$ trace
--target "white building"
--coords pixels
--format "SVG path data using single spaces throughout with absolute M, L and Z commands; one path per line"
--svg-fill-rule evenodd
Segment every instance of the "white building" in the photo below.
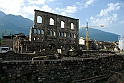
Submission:
M 124 50 L 124 36 L 120 36 L 119 39 L 119 46 L 120 50 Z
M 85 45 L 85 40 L 82 36 L 80 39 L 79 37 L 79 45 Z

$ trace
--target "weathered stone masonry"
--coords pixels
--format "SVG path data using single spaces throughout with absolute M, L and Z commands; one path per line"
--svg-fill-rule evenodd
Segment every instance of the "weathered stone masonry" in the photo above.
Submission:
M 53 50 L 52 51 L 54 50 L 57 51 L 55 50 L 60 49 L 63 51 L 73 49 L 77 49 L 78 43 L 78 34 L 79 20 L 77 19 L 72 18 L 59 15 L 55 14 L 42 11 L 36 10 L 35 9 L 34 23 L 34 27 L 31 28 L 30 33 L 30 41 L 32 41 L 34 45 L 35 47 L 36 45 L 37 50 L 43 50 L 43 49 L 51 51 L 49 50 Z M 39 20 L 40 18 L 40 22 Z
M 108 77 L 110 73 L 110 71 L 120 71 L 124 69 L 124 61 L 123 56 L 112 54 L 114 53 L 107 52 L 99 53 L 95 52 L 89 51 L 90 53 L 85 52 L 87 51 L 83 51 L 79 56 L 75 57 L 64 57 L 60 59 L 55 59 L 49 60 L 51 59 L 45 59 L 35 60 L 35 58 L 32 62 L 32 58 L 38 56 L 39 54 L 38 55 L 34 54 L 19 54 L 11 52 L 5 53 L 0 55 L 3 60 L 1 60 L 0 65 L 0 82 L 2 83 L 17 83 L 15 82 L 22 83 L 35 83 L 35 81 L 39 81 L 38 83 L 60 83 L 80 83 L 78 82 L 85 83 L 92 83 L 99 79 L 99 76 L 102 79 Z M 92 78 L 91 79 L 91 80 L 88 79 Z M 97 53 L 97 55 L 95 54 Z M 98 79 L 96 79 L 97 77 Z M 95 79 L 92 79 L 93 78 Z M 5 81 L 6 79 L 6 82 Z
M 110 71 L 119 71 L 123 69 L 123 60 L 121 56 L 113 55 L 115 56 L 107 56 L 99 58 L 85 58 L 71 57 L 67 57 L 62 59 L 52 60 L 33 60 L 35 61 L 27 60 L 19 60 L 7 61 L 3 61 L 0 63 L 1 67 L 0 66 L 1 72 L 0 70 L 1 83 L 16 83 L 16 82 L 21 83 L 35 83 L 35 81 L 40 81 L 37 83 L 59 83 L 57 82 L 62 83 L 79 83 L 80 80 L 84 80 L 80 83 L 86 83 L 86 82 L 87 81 L 87 83 L 91 83 L 95 82 L 98 79 L 93 79 L 89 81 L 90 80 L 86 80 L 85 79 L 89 78 L 102 76 L 102 79 L 109 75 Z M 6 79 L 6 82 L 5 81 Z

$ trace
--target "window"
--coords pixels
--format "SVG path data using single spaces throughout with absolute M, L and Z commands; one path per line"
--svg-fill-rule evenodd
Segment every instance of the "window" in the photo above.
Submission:
M 74 29 L 74 23 L 71 23 L 71 29 Z
M 76 34 L 74 34 L 74 38 L 76 38 Z
M 64 34 L 65 33 L 61 32 L 61 36 L 64 36 Z
M 55 47 L 55 44 L 50 44 L 48 45 L 49 49 L 55 49 L 56 45 Z
M 54 31 L 53 30 L 53 35 L 56 36 L 56 32 Z
M 64 34 L 64 37 L 66 37 L 66 31 Z
M 41 34 L 43 35 L 44 34 L 44 30 L 41 30 Z
M 35 35 L 37 32 L 37 30 L 35 28 L 34 31 Z
M 50 35 L 50 30 L 48 30 L 47 34 Z
M 71 37 L 72 38 L 74 38 L 74 34 L 72 32 Z
M 61 21 L 61 28 L 64 28 L 65 23 L 63 22 L 65 21 Z
M 42 23 L 42 17 L 41 16 L 37 16 L 37 23 Z
M 52 18 L 50 18 L 50 25 L 54 25 L 54 19 Z
M 52 37 L 53 33 L 52 30 L 50 30 L 50 34 Z
M 69 34 L 69 38 L 71 38 L 72 37 L 70 32 Z
M 41 34 L 41 30 L 39 28 L 38 33 L 39 34 Z
M 61 34 L 62 33 L 58 32 L 58 36 L 61 36 Z

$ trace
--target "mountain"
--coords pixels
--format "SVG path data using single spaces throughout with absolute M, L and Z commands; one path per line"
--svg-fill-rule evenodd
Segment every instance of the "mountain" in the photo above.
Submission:
M 0 19 L 6 15 L 4 12 L 0 11 Z
M 103 31 L 96 29 L 92 28 L 88 28 L 88 34 L 89 38 L 101 41 L 118 41 L 118 39 L 119 35 L 108 32 Z M 79 37 L 84 37 L 85 38 L 86 37 L 85 33 L 86 35 L 86 30 L 87 29 L 83 28 L 79 30 Z
M 33 26 L 33 21 L 27 18 L 25 18 L 19 15 L 18 16 L 9 14 L 7 15 L 3 12 L 0 11 L 0 34 L 2 34 L 6 29 L 6 31 L 5 35 L 9 35 L 10 33 L 12 34 L 25 33 L 23 34 L 28 35 L 29 33 L 30 28 Z M 102 31 L 97 29 L 90 28 L 88 29 L 89 31 L 89 38 L 97 40 L 106 41 L 118 41 L 118 37 L 119 35 L 107 32 Z M 79 37 L 82 37 L 82 35 L 85 39 L 86 34 L 85 36 L 86 32 L 86 29 L 79 29 Z M 3 35 L 0 35 L 0 39 L 1 37 Z
M 27 18 L 23 18 L 23 17 L 19 15 L 17 16 L 9 14 L 7 15 L 6 15 L 1 18 L 0 19 L 0 33 L 2 34 L 6 29 L 6 31 L 5 35 L 9 35 L 11 33 L 12 34 L 25 33 L 27 36 L 28 34 L 30 29 L 33 25 L 33 21 Z M 1 17 L 1 12 L 0 15 Z M 0 36 L 1 38 L 1 35 Z

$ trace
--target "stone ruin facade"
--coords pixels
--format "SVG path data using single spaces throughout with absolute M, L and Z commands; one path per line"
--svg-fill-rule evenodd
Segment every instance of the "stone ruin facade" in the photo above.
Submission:
M 48 52 L 53 53 L 58 51 L 59 53 L 63 52 L 64 54 L 64 52 L 69 50 L 73 50 L 77 49 L 78 45 L 78 33 L 79 23 L 79 19 L 75 19 L 73 18 L 67 17 L 60 15 L 46 12 L 37 10 L 33 10 L 35 11 L 34 21 L 34 25 L 30 30 L 29 36 L 29 40 L 31 43 L 32 48 L 29 49 L 31 50 L 40 51 L 45 50 L 48 54 Z
M 58 53 L 56 52 L 60 53 L 67 54 L 67 51 L 72 50 L 76 50 L 78 47 L 78 37 L 79 23 L 79 19 L 72 18 L 56 14 L 51 13 L 38 10 L 34 10 L 35 13 L 34 18 L 34 26 L 30 28 L 29 36 L 26 36 L 22 33 L 17 34 L 8 36 L 5 36 L 8 38 L 5 38 L 4 39 L 4 43 L 1 44 L 6 44 L 1 46 L 5 46 L 5 45 L 11 48 L 12 48 L 15 53 L 26 53 L 41 52 L 45 52 L 45 54 L 50 54 L 50 55 Z M 10 43 L 12 45 L 7 45 Z M 8 39 L 10 40 L 8 41 L 7 39 Z M 11 39 L 11 43 L 10 41 Z

